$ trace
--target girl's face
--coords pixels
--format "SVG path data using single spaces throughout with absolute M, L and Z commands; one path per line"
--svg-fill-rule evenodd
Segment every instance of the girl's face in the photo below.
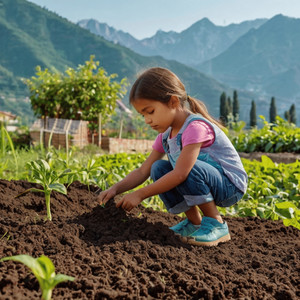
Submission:
M 149 124 L 152 128 L 160 133 L 166 131 L 174 122 L 176 111 L 176 107 L 173 105 L 171 100 L 166 104 L 159 101 L 144 99 L 138 99 L 133 102 L 133 105 L 137 112 L 143 115 L 146 124 Z

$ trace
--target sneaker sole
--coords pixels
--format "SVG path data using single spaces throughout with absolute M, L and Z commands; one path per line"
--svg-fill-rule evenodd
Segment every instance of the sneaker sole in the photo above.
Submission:
M 216 246 L 220 243 L 223 243 L 231 240 L 230 234 L 228 234 L 224 236 L 218 239 L 218 240 L 206 242 L 201 241 L 197 241 L 193 238 L 189 237 L 182 237 L 182 239 L 180 239 L 186 243 L 193 245 L 202 246 Z

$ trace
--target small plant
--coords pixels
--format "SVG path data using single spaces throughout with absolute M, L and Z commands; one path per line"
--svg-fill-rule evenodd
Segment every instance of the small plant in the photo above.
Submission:
M 27 164 L 31 172 L 31 176 L 34 181 L 39 184 L 42 185 L 43 189 L 32 188 L 28 189 L 17 196 L 17 198 L 29 192 L 42 192 L 45 194 L 45 198 L 47 211 L 47 219 L 51 221 L 52 219 L 50 207 L 50 195 L 53 190 L 61 193 L 66 195 L 67 191 L 66 187 L 61 183 L 60 184 L 59 179 L 65 176 L 70 174 L 70 169 L 67 169 L 60 173 L 58 173 L 49 165 L 47 161 L 41 159 L 36 161 L 32 161 Z
M 60 283 L 66 281 L 72 281 L 76 278 L 62 274 L 55 274 L 55 267 L 52 262 L 49 258 L 43 255 L 36 259 L 28 255 L 17 255 L 15 256 L 5 257 L 0 260 L 2 262 L 10 260 L 20 262 L 27 266 L 32 272 L 35 276 L 39 283 L 40 287 L 42 291 L 42 299 L 47 300 L 51 300 L 52 292 L 55 286 Z

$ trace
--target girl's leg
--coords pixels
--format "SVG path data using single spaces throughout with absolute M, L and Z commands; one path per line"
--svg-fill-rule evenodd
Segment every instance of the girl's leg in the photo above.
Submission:
M 179 213 L 184 212 L 192 224 L 197 225 L 201 224 L 201 215 L 197 207 L 197 204 L 204 215 L 215 218 L 222 223 L 221 217 L 213 200 L 222 178 L 218 170 L 205 162 L 197 162 L 194 169 L 191 172 L 186 182 L 167 192 L 159 195 L 168 210 L 172 213 Z M 151 172 L 151 178 L 155 181 L 157 180 L 169 172 L 173 170 L 172 166 L 168 160 L 159 160 L 152 165 Z M 211 194 L 209 184 L 213 187 L 213 195 Z M 209 180 L 209 182 L 205 181 Z
M 216 219 L 217 220 L 221 223 L 223 223 L 223 220 L 220 214 L 214 201 L 213 201 L 200 205 L 199 206 L 199 207 L 202 212 L 204 216 Z
M 201 215 L 197 207 L 198 206 L 194 206 L 189 209 L 190 210 L 185 211 L 185 214 L 186 216 L 193 225 L 200 225 L 201 221 Z

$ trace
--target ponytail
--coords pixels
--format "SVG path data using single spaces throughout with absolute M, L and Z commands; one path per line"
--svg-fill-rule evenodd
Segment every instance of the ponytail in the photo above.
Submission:
M 205 105 L 202 101 L 196 99 L 189 96 L 187 96 L 187 100 L 189 104 L 190 108 L 190 109 L 193 113 L 197 113 L 201 114 L 201 115 L 212 123 L 216 125 L 221 129 L 223 130 L 225 127 L 221 122 L 215 119 L 209 114 L 207 109 Z

